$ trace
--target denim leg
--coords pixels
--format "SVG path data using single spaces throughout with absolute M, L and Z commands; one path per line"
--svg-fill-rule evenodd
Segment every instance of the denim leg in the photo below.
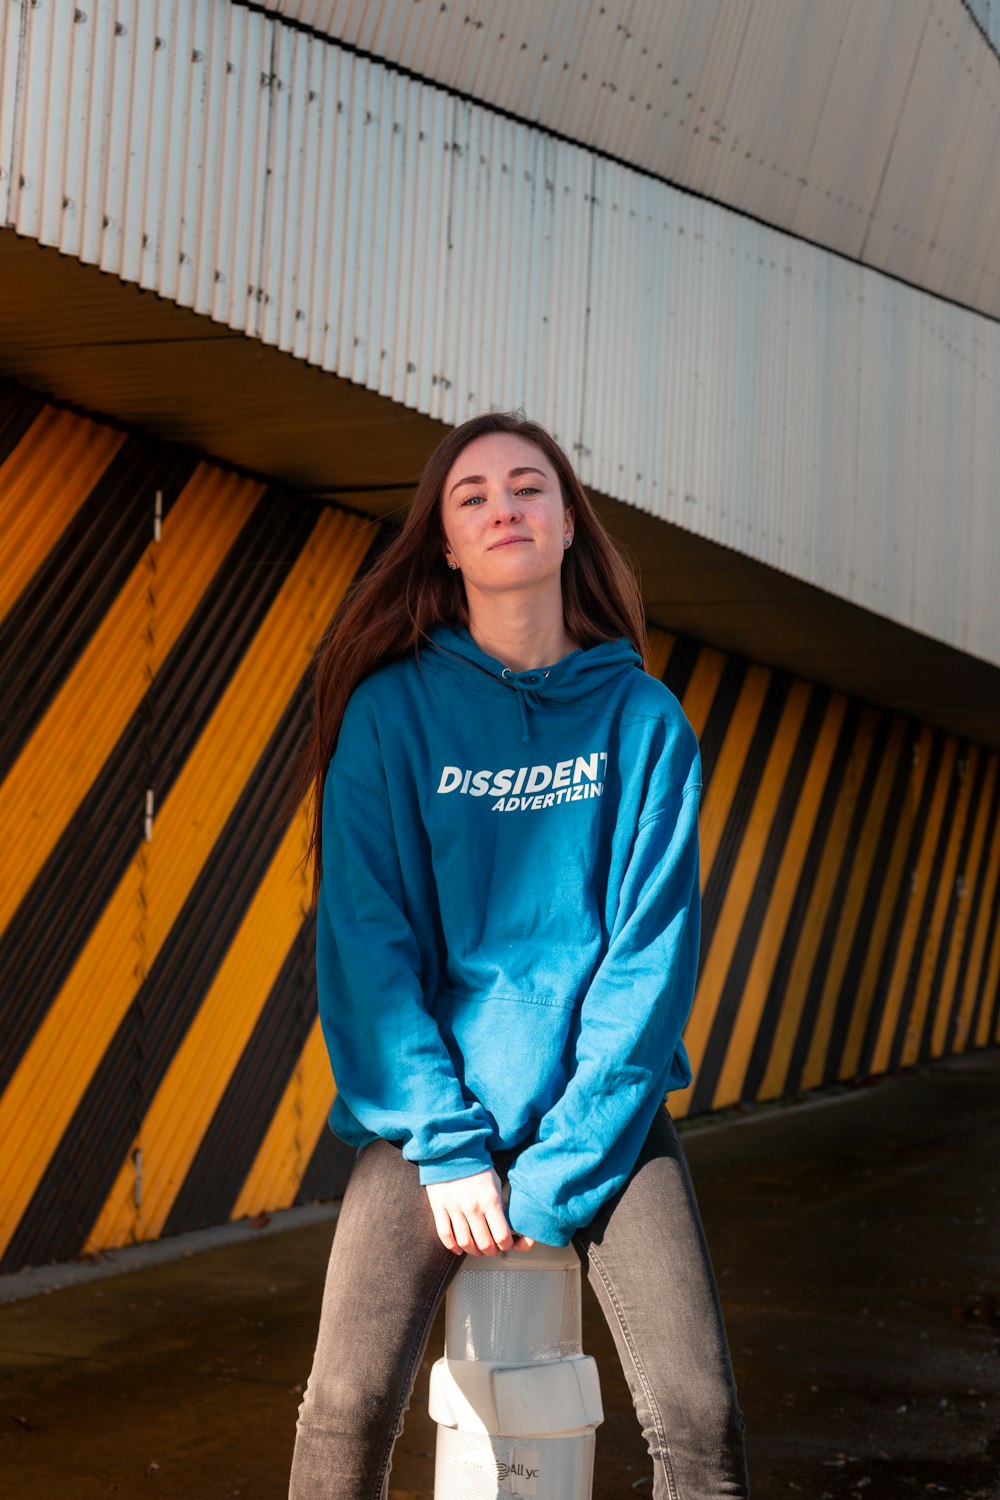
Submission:
M 418 1169 L 394 1146 L 380 1139 L 365 1147 L 356 1160 L 343 1201 L 330 1255 L 313 1366 L 299 1409 L 288 1500 L 385 1500 L 392 1450 L 400 1431 L 434 1316 L 448 1284 L 464 1260 L 445 1249 L 438 1240 L 427 1195 L 420 1186 Z
M 749 1496 L 742 1420 L 716 1283 L 688 1167 L 673 1123 L 665 1106 L 658 1111 L 641 1154 L 625 1186 L 573 1240 L 613 1335 L 654 1466 L 653 1500 L 714 1500 Z

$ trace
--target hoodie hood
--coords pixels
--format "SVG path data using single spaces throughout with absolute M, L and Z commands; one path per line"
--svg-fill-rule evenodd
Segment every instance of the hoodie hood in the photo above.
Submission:
M 642 658 L 629 640 L 624 636 L 587 648 L 577 648 L 551 665 L 516 671 L 485 652 L 477 644 L 467 626 L 438 624 L 429 631 L 430 648 L 422 659 L 428 665 L 466 679 L 472 678 L 481 689 L 487 682 L 493 684 L 497 693 L 510 692 L 516 699 L 521 719 L 523 743 L 531 740 L 528 712 L 541 710 L 547 702 L 560 703 L 600 700 L 604 691 L 625 672 L 642 667 Z

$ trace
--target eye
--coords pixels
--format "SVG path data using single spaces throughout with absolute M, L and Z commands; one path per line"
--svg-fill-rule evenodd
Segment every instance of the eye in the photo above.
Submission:
M 530 485 L 521 487 L 515 492 L 518 494 L 533 494 L 538 493 L 541 491 L 536 487 Z
M 474 494 L 465 498 L 461 503 L 462 506 L 468 505 L 479 501 L 483 501 L 484 497 L 480 495 Z

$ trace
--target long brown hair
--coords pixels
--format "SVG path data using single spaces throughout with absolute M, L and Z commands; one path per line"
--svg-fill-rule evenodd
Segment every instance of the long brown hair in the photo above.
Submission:
M 303 859 L 313 856 L 312 902 L 317 902 L 322 865 L 321 807 L 326 772 L 337 741 L 347 702 L 356 686 L 379 667 L 415 652 L 436 623 L 468 624 L 467 602 L 460 572 L 450 570 L 445 562 L 441 499 L 445 479 L 462 450 L 475 439 L 488 434 L 513 434 L 531 442 L 543 452 L 558 475 L 564 505 L 575 507 L 573 545 L 563 556 L 561 573 L 564 621 L 567 632 L 585 648 L 625 636 L 646 662 L 646 624 L 637 577 L 601 521 L 563 449 L 544 427 L 516 412 L 493 411 L 470 419 L 448 432 L 427 459 L 400 531 L 350 586 L 316 650 L 311 666 L 314 712 L 310 731 L 291 767 L 284 816 L 289 816 L 313 786 L 309 844 Z

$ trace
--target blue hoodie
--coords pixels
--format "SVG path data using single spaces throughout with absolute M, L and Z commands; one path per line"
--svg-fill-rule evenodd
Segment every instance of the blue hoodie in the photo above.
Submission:
M 359 1148 L 379 1136 L 398 1142 L 427 1185 L 487 1170 L 493 1151 L 523 1146 L 510 1172 L 509 1222 L 517 1233 L 562 1246 L 626 1180 L 665 1093 L 688 1086 L 692 1075 L 681 1035 L 694 995 L 700 936 L 698 825 L 701 767 L 697 738 L 673 692 L 642 670 L 640 656 L 625 638 L 574 651 L 549 667 L 516 673 L 480 650 L 467 628 L 438 625 L 421 651 L 373 672 L 352 693 L 323 790 L 323 868 L 317 923 L 317 968 L 320 1017 L 338 1091 L 328 1122 L 336 1135 Z

